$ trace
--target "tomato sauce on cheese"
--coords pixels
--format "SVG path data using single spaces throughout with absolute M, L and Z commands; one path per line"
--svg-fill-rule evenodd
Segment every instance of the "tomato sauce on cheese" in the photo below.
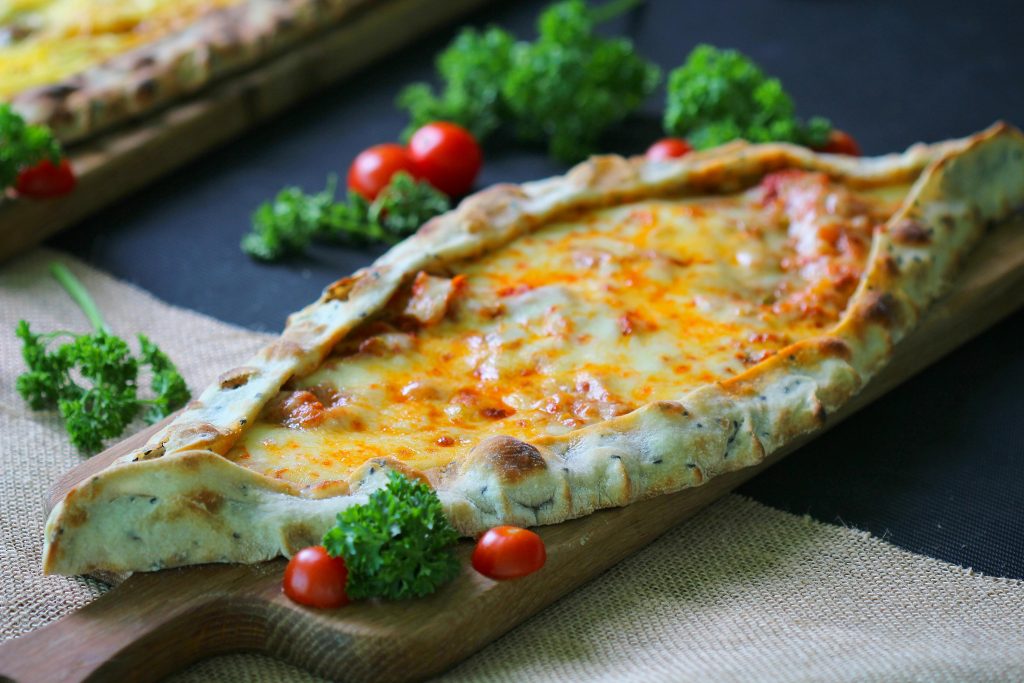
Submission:
M 739 195 L 649 200 L 571 215 L 479 258 L 452 266 L 453 277 L 420 273 L 380 316 L 356 329 L 313 374 L 291 382 L 265 409 L 261 418 L 228 453 L 229 458 L 256 471 L 314 490 L 343 480 L 370 457 L 393 456 L 423 471 L 443 466 L 487 436 L 505 434 L 528 440 L 559 434 L 633 411 L 650 401 L 678 398 L 694 387 L 727 379 L 800 339 L 819 334 L 837 321 L 862 274 L 874 232 L 897 207 L 907 188 L 855 192 L 834 183 L 824 174 L 787 171 L 768 176 L 760 185 Z

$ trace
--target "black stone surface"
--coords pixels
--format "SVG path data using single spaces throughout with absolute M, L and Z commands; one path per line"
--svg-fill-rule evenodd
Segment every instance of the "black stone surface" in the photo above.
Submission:
M 736 0 L 718 3 L 676 0 L 651 0 L 607 28 L 631 34 L 641 52 L 667 69 L 679 64 L 698 41 L 741 49 L 783 80 L 804 115 L 824 115 L 855 135 L 868 154 L 899 150 L 919 140 L 932 141 L 973 132 L 1000 118 L 1024 125 L 1024 93 L 1019 76 L 1024 60 L 1024 8 L 1018 3 L 977 0 L 971 3 L 814 0 Z M 1024 358 L 1020 352 L 1024 315 L 1019 313 L 741 489 L 744 494 L 779 508 L 868 530 L 906 548 L 997 575 L 1024 578 L 1024 382 Z M 95 217 L 52 243 L 173 303 L 257 330 L 279 330 L 287 314 L 314 299 L 325 284 L 371 261 L 382 249 L 319 248 L 309 256 L 274 266 L 252 262 L 237 249 L 252 209 L 287 183 L 318 190 L 329 171 L 343 174 L 354 154 L 370 144 L 394 138 L 406 122 L 391 102 L 403 84 L 430 77 L 432 57 L 454 33 L 455 27 L 437 33 Z M 565 170 L 537 150 L 506 146 L 489 150 L 481 183 L 525 181 Z M 605 149 L 635 154 L 659 135 L 660 90 L 634 121 L 607 136 Z M 498 4 L 469 18 L 475 24 L 499 23 L 524 36 L 532 35 L 534 15 L 546 3 L 525 1 Z

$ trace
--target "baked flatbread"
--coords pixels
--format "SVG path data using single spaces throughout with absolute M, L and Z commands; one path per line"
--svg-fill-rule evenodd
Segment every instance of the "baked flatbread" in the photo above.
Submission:
M 11 3 L 0 19 L 0 101 L 9 101 L 29 122 L 47 125 L 64 143 L 79 140 L 193 93 L 226 76 L 253 65 L 336 23 L 369 0 L 118 0 L 37 0 Z
M 497 524 L 546 525 L 703 483 L 720 474 L 754 465 L 784 444 L 821 426 L 875 374 L 946 286 L 986 227 L 1024 206 L 1024 135 L 1000 123 L 971 137 L 864 160 L 816 153 L 790 144 L 732 144 L 672 161 L 595 157 L 560 178 L 487 189 L 429 223 L 368 267 L 327 287 L 319 301 L 292 315 L 282 336 L 239 367 L 226 373 L 148 444 L 72 490 L 53 511 L 46 527 L 46 572 L 136 571 L 207 562 L 259 562 L 317 542 L 342 508 L 364 500 L 394 469 L 429 482 L 437 491 L 454 526 L 468 536 Z

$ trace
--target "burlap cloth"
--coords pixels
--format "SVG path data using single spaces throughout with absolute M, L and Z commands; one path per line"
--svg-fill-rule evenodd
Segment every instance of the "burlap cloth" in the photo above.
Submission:
M 1024 583 L 990 577 L 899 549 L 859 531 L 804 520 L 732 494 L 587 586 L 583 587 L 449 672 L 446 680 L 526 681 L 971 681 L 1024 680 Z M 83 578 L 43 577 L 39 571 L 45 490 L 62 473 L 79 462 L 54 414 L 30 412 L 12 386 L 22 367 L 19 345 L 11 333 L 18 318 L 28 318 L 39 330 L 87 327 L 82 315 L 45 272 L 53 252 L 39 251 L 0 269 L 0 559 L 0 639 L 12 638 L 56 619 L 102 593 L 104 586 Z M 163 304 L 138 289 L 63 257 L 89 288 L 114 329 L 123 335 L 146 332 L 177 361 L 192 388 L 198 391 L 221 370 L 244 358 L 267 337 Z M 174 677 L 176 681 L 308 681 L 319 680 L 291 666 L 263 656 L 242 654 L 206 660 Z

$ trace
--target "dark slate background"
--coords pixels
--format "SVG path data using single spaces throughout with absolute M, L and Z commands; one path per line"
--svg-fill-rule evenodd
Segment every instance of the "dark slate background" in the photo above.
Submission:
M 606 27 L 632 36 L 640 52 L 667 70 L 679 64 L 698 41 L 740 49 L 783 80 L 804 115 L 822 115 L 854 134 L 868 154 L 899 150 L 919 140 L 931 141 L 971 133 L 1001 118 L 1024 126 L 1024 92 L 1019 74 L 1024 63 L 1024 11 L 1018 2 L 975 0 L 969 3 L 850 0 L 735 0 L 717 3 L 694 0 L 652 0 Z M 1024 312 L 1020 312 L 742 488 L 741 492 L 774 507 L 869 531 L 903 547 L 995 575 L 1024 578 L 1024 371 Z M 86 222 L 52 243 L 173 303 L 257 330 L 279 331 L 287 314 L 314 299 L 325 284 L 373 260 L 383 249 L 320 248 L 310 256 L 274 266 L 252 262 L 237 249 L 252 209 L 287 183 L 318 190 L 329 172 L 343 173 L 353 156 L 369 144 L 394 139 L 406 122 L 391 102 L 404 83 L 430 78 L 432 57 L 454 34 L 455 26 L 435 34 Z M 566 170 L 536 150 L 509 146 L 488 150 L 480 185 L 538 178 Z M 658 135 L 663 92 L 659 91 L 633 121 L 610 134 L 603 147 L 610 151 L 638 153 Z M 474 24 L 500 23 L 522 36 L 532 36 L 535 15 L 546 3 L 526 0 L 495 5 L 466 19 Z

